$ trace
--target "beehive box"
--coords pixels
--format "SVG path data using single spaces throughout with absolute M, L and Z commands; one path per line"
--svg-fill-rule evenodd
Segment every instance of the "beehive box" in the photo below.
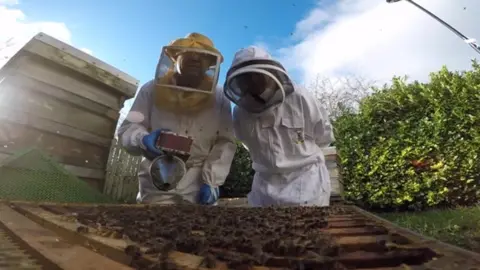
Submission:
M 468 251 L 427 238 L 392 224 L 354 206 L 340 204 L 329 208 L 311 207 L 277 208 L 239 208 L 188 206 L 54 204 L 36 204 L 20 202 L 0 203 L 0 241 L 3 233 L 6 245 L 19 255 L 5 263 L 20 264 L 20 259 L 30 257 L 30 262 L 44 269 L 187 269 L 191 270 L 204 269 L 250 269 L 254 270 L 305 269 L 334 269 L 393 270 L 422 269 L 439 270 L 480 269 L 480 254 Z M 9 257 L 0 250 L 0 265 L 3 257 Z
M 323 152 L 325 157 L 325 161 L 330 177 L 332 191 L 332 195 L 336 195 L 341 196 L 343 193 L 343 186 L 342 181 L 340 177 L 338 163 L 338 158 L 337 154 L 336 149 L 335 147 L 329 147 L 321 149 Z
M 102 190 L 109 150 L 121 108 L 125 99 L 133 97 L 139 82 L 132 77 L 82 51 L 42 33 L 33 38 L 11 58 L 0 71 L 0 160 L 18 151 L 35 147 L 47 153 L 72 173 L 86 181 L 97 189 Z

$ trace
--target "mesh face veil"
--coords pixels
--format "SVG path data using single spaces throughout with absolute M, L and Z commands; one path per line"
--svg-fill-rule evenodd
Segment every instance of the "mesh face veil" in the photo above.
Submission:
M 155 97 L 155 103 L 157 107 L 176 112 L 195 112 L 211 105 L 218 80 L 220 65 L 223 60 L 222 55 L 213 47 L 213 43 L 206 37 L 197 33 L 193 33 L 184 38 L 173 41 L 170 45 L 163 47 L 161 56 L 156 68 L 155 77 L 156 92 Z
M 224 85 L 225 96 L 238 106 L 252 113 L 260 113 L 272 107 L 280 104 L 284 101 L 285 97 L 292 93 L 294 89 L 292 82 L 282 65 L 273 59 L 264 51 L 255 47 L 250 47 L 238 53 L 235 57 L 234 63 L 228 72 L 226 81 Z
M 156 83 L 159 87 L 170 87 L 177 90 L 190 92 L 213 93 L 217 85 L 220 63 L 220 56 L 203 49 L 166 46 L 162 49 L 162 54 L 158 63 L 155 75 Z

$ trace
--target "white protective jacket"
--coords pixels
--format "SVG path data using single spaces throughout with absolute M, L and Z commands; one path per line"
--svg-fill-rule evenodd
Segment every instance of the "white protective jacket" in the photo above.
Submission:
M 330 198 L 331 188 L 330 179 L 321 148 L 325 147 L 334 141 L 333 131 L 326 111 L 319 103 L 311 93 L 297 86 L 295 91 L 286 97 L 283 103 L 260 114 L 250 114 L 236 105 L 233 115 L 234 129 L 236 137 L 244 143 L 249 150 L 252 159 L 255 172 L 251 191 L 248 195 L 249 206 L 263 206 L 280 205 L 284 206 L 305 205 L 328 206 Z
M 197 204 L 199 190 L 202 184 L 206 183 L 214 186 L 222 186 L 229 172 L 236 148 L 232 127 L 230 102 L 225 98 L 222 89 L 217 89 L 215 107 L 201 111 L 193 115 L 181 115 L 158 109 L 155 105 L 152 96 L 154 89 L 153 79 L 142 86 L 129 113 L 119 129 L 118 133 L 123 146 L 130 154 L 138 156 L 142 154 L 141 148 L 142 138 L 151 131 L 158 129 L 167 129 L 178 134 L 191 136 L 193 140 L 190 157 L 186 164 L 187 172 L 174 190 L 167 192 L 159 191 L 153 184 L 150 178 L 148 170 L 151 163 L 148 159 L 144 158 L 141 162 L 138 174 L 139 182 L 139 192 L 137 196 L 137 202 L 170 204 L 179 202 L 178 198 Z

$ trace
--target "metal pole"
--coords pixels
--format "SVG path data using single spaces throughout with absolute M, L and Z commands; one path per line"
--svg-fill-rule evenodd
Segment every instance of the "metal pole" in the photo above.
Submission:
M 447 28 L 459 37 L 478 53 L 480 54 L 480 47 L 474 40 L 469 38 L 441 19 L 437 16 L 426 9 L 412 0 L 405 0 L 430 16 Z M 387 0 L 387 3 L 395 3 L 400 1 L 402 0 Z

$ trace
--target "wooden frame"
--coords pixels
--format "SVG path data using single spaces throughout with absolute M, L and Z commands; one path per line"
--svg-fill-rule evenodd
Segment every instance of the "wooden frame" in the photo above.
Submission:
M 423 264 L 431 269 L 455 269 L 450 267 L 456 265 L 457 269 L 472 269 L 467 267 L 480 265 L 480 254 L 469 251 L 422 236 L 393 224 L 355 206 L 343 205 L 345 209 L 352 211 L 347 214 L 339 214 L 328 218 L 329 226 L 321 230 L 335 237 L 337 244 L 345 250 L 350 250 L 354 252 L 335 259 L 347 265 L 364 262 L 368 264 L 367 260 L 389 260 L 389 254 L 384 255 L 367 252 L 371 248 L 376 249 L 379 242 L 385 241 L 390 245 L 408 249 L 430 250 L 433 259 Z M 0 202 L 0 210 L 4 210 L 7 206 L 45 228 L 56 233 L 71 244 L 83 246 L 100 254 L 112 260 L 129 266 L 135 261 L 133 257 L 125 253 L 125 248 L 134 243 L 127 239 L 113 239 L 95 234 L 96 229 L 89 228 L 90 233 L 84 233 L 78 232 L 78 225 L 68 219 L 68 216 L 62 216 L 39 207 L 37 203 L 19 202 Z M 168 254 L 169 259 L 178 266 L 183 267 L 182 269 L 207 269 L 202 266 L 204 258 L 197 256 L 175 251 Z M 46 207 L 52 206 L 56 207 L 69 206 L 88 206 L 84 204 L 63 204 L 41 203 Z M 140 204 L 134 205 L 116 205 L 110 206 L 140 209 L 145 206 Z M 157 260 L 148 256 L 143 256 L 138 263 L 142 260 L 153 262 Z M 8 222 L 8 216 L 1 214 L 0 219 L 2 223 Z M 227 269 L 226 265 L 220 262 L 215 269 Z M 266 267 L 253 267 L 254 270 L 277 269 Z M 405 268 L 392 266 L 384 269 L 407 269 Z M 364 250 L 356 253 L 355 250 Z M 72 269 L 67 267 L 62 269 Z
M 98 80 L 105 84 L 110 86 L 114 89 L 118 90 L 122 95 L 129 96 L 134 96 L 138 86 L 138 80 L 127 74 L 88 54 L 72 46 L 58 40 L 44 33 L 39 33 L 23 48 L 26 50 L 36 55 L 38 55 L 51 60 L 57 63 Z

